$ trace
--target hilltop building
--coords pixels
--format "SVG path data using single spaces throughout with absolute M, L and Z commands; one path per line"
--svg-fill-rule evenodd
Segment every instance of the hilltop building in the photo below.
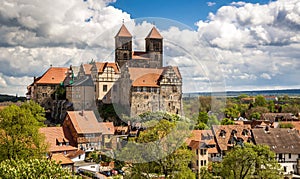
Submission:
M 168 67 L 163 67 L 163 38 L 156 28 L 154 26 L 145 39 L 145 51 L 132 51 L 132 36 L 124 24 L 123 24 L 115 37 L 115 62 L 121 67 L 121 74 L 119 79 L 115 84 L 112 95 L 113 103 L 120 105 L 123 111 L 130 116 L 135 116 L 142 113 L 150 111 L 164 111 L 177 114 L 182 114 L 182 78 L 178 67 L 166 66 Z

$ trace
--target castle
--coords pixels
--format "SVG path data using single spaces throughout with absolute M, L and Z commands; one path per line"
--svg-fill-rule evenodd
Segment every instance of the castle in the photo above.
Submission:
M 111 103 L 120 105 L 126 108 L 128 116 L 135 116 L 145 112 L 164 111 L 177 114 L 182 114 L 182 78 L 178 67 L 167 66 L 163 67 L 163 38 L 157 29 L 153 27 L 145 39 L 145 51 L 134 51 L 132 47 L 132 39 L 133 37 L 124 24 L 123 24 L 115 37 L 115 62 L 95 62 L 88 64 L 81 64 L 80 68 L 72 67 L 68 68 L 58 67 L 50 67 L 41 77 L 35 78 L 34 82 L 28 88 L 28 97 L 36 101 L 45 107 L 46 105 L 50 109 L 51 104 L 55 104 L 54 91 L 63 84 L 66 88 L 66 97 L 67 101 L 73 103 L 74 109 L 79 110 L 90 108 L 93 106 L 91 101 L 107 104 Z M 77 74 L 75 69 L 79 69 Z

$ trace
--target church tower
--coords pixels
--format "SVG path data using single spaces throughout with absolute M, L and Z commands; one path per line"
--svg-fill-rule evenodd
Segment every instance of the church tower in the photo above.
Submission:
M 159 68 L 163 66 L 163 38 L 155 27 L 153 27 L 148 35 L 145 40 L 146 42 L 146 51 L 149 56 L 150 60 L 151 58 L 150 66 L 153 68 Z
M 120 68 L 127 62 L 132 59 L 132 36 L 124 24 L 123 24 L 115 37 L 115 62 L 118 63 L 118 64 Z

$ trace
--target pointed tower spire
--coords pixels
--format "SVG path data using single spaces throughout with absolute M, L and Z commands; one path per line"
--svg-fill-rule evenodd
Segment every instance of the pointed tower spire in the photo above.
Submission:
M 119 31 L 116 36 L 117 37 L 132 37 L 132 36 L 124 24 L 123 23 Z
M 163 37 L 161 35 L 155 27 L 153 27 L 150 32 L 146 38 L 147 39 L 163 39 Z

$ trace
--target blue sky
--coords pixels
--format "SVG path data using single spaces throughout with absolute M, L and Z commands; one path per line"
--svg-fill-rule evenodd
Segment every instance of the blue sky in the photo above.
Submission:
M 208 15 L 210 12 L 214 13 L 221 7 L 225 5 L 229 5 L 233 1 L 229 0 L 214 0 L 210 1 L 198 0 L 118 0 L 114 3 L 111 3 L 111 5 L 124 11 L 130 14 L 133 19 L 137 18 L 146 17 L 160 17 L 172 19 L 178 21 L 187 25 L 193 28 L 196 28 L 195 23 L 200 20 L 206 20 Z M 246 0 L 245 2 L 253 3 L 266 4 L 270 2 L 270 0 Z

